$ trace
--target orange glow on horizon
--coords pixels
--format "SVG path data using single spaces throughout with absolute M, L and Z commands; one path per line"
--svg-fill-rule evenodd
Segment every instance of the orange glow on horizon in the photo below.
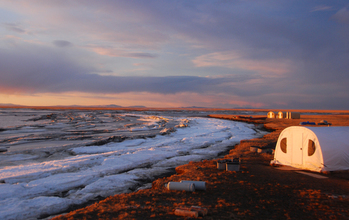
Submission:
M 250 106 L 254 108 L 260 108 L 265 105 L 262 103 L 254 103 L 239 99 L 238 97 L 230 96 L 225 94 L 209 95 L 194 93 L 163 94 L 156 94 L 144 92 L 136 93 L 106 94 L 101 94 L 81 93 L 76 92 L 72 93 L 63 93 L 59 94 L 47 93 L 29 95 L 21 94 L 22 95 L 8 94 L 0 94 L 0 104 L 11 104 L 29 106 L 67 106 L 76 105 L 85 106 L 108 105 L 114 104 L 125 107 L 132 106 L 161 107 L 186 107 L 190 106 L 207 107 L 220 107 L 221 103 L 224 103 L 225 105 L 242 107 L 246 106 Z

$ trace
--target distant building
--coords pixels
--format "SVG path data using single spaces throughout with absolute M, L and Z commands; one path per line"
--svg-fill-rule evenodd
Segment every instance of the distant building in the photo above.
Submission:
M 281 112 L 278 112 L 277 118 L 281 119 L 285 118 L 285 113 L 280 111 Z
M 286 119 L 300 119 L 300 113 L 298 112 L 287 112 L 286 115 Z
M 271 111 L 269 113 L 268 111 L 267 117 L 270 118 L 275 118 L 275 113 Z

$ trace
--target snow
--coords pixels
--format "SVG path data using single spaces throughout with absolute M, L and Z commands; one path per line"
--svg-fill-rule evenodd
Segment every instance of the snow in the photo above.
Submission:
M 82 204 L 100 196 L 105 197 L 119 193 L 129 192 L 129 189 L 139 185 L 142 180 L 151 180 L 156 176 L 167 172 L 169 168 L 173 168 L 179 165 L 194 161 L 215 157 L 221 152 L 243 139 L 253 138 L 257 135 L 252 125 L 229 121 L 206 118 L 192 118 L 188 120 L 181 119 L 185 126 L 165 135 L 158 135 L 152 138 L 130 139 L 115 143 L 110 143 L 100 146 L 94 146 L 72 147 L 69 151 L 77 155 L 42 162 L 38 161 L 24 164 L 1 167 L 0 172 L 0 207 L 0 219 L 35 219 L 44 215 L 53 215 L 64 211 L 71 205 Z M 156 126 L 155 121 L 164 121 L 161 117 L 143 119 L 148 125 L 137 129 L 149 129 L 147 126 Z M 9 162 L 23 159 L 26 155 L 8 156 Z M 66 127 L 66 125 L 58 124 L 50 127 Z

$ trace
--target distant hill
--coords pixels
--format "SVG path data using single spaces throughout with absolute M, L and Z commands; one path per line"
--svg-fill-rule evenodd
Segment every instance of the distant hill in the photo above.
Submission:
M 188 107 L 181 107 L 184 108 L 208 108 L 206 107 L 202 107 L 194 106 L 190 106 Z
M 92 106 L 87 106 L 90 107 L 99 107 L 114 108 L 146 108 L 146 106 L 126 106 L 128 107 L 112 104 L 108 105 L 104 105 Z
M 70 108 L 68 107 L 77 108 L 146 108 L 146 106 L 128 106 L 128 107 L 112 104 L 108 105 L 62 105 L 50 106 L 46 106 L 46 107 L 59 107 Z M 5 107 L 28 107 L 30 106 L 19 105 L 8 103 L 0 103 L 0 106 Z M 45 106 L 36 106 L 37 107 L 45 107 Z
M 62 105 L 52 106 L 55 107 L 67 107 L 82 108 L 123 108 L 123 106 L 121 106 L 112 104 L 110 105 Z
M 6 106 L 11 107 L 18 106 L 22 106 L 24 105 L 20 105 L 8 103 L 0 103 L 0 106 Z
M 112 104 L 108 105 L 102 106 L 104 105 L 100 106 L 97 107 L 102 107 L 115 108 L 122 108 L 123 106 Z
M 145 106 L 128 106 L 128 108 L 148 108 Z

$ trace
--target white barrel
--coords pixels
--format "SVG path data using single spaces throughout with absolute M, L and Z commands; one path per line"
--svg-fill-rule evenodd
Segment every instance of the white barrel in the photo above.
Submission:
M 206 191 L 206 182 L 204 181 L 195 181 L 185 180 L 181 180 L 181 184 L 182 182 L 185 183 L 193 183 L 195 186 L 195 190 L 199 190 Z
M 167 187 L 168 190 L 183 190 L 191 192 L 194 192 L 195 190 L 195 185 L 193 183 L 187 182 L 168 182 Z
M 199 216 L 197 211 L 193 211 L 180 209 L 176 209 L 175 211 L 175 215 L 179 216 L 190 217 L 194 218 L 198 218 L 198 216 Z
M 263 153 L 265 152 L 265 149 L 258 148 L 257 153 L 260 153 L 258 154 Z
M 208 210 L 205 208 L 203 208 L 199 206 L 193 206 L 189 209 L 192 211 L 197 211 L 199 215 L 200 216 L 204 216 L 208 214 Z

